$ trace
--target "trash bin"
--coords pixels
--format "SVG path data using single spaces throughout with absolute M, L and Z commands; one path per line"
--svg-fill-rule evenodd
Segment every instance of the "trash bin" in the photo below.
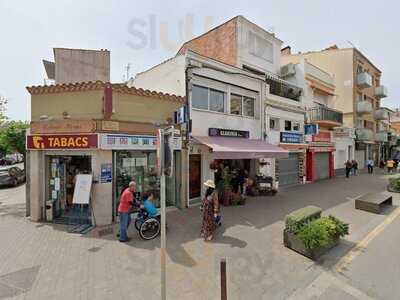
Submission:
M 54 221 L 53 220 L 54 203 L 54 201 L 53 200 L 49 200 L 47 201 L 46 202 L 46 220 L 50 222 Z

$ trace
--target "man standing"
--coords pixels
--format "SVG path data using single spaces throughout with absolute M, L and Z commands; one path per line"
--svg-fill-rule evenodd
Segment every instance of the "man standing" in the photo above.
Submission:
M 346 164 L 345 162 L 346 174 L 346 178 L 349 178 L 350 173 L 353 166 L 351 161 L 349 160 L 347 160 Z
M 129 187 L 125 189 L 121 195 L 120 202 L 118 208 L 119 217 L 120 221 L 119 240 L 121 242 L 126 242 L 129 240 L 127 234 L 127 230 L 129 226 L 131 221 L 130 212 L 131 207 L 133 204 L 133 194 L 135 191 L 136 187 L 136 183 L 133 181 L 129 183 Z
M 387 160 L 386 165 L 388 172 L 388 173 L 392 173 L 394 165 L 394 161 L 392 159 L 388 159 L 390 160 Z
M 373 173 L 373 166 L 374 164 L 372 159 L 368 159 L 367 162 L 368 169 L 368 173 L 371 174 Z

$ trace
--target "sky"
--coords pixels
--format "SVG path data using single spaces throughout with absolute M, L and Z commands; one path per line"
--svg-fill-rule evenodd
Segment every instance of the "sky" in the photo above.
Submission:
M 129 77 L 174 55 L 182 42 L 200 34 L 212 26 L 216 26 L 237 15 L 242 15 L 262 27 L 273 32 L 296 52 L 301 51 L 319 50 L 334 44 L 344 47 L 356 46 L 360 50 L 383 72 L 381 84 L 388 86 L 389 97 L 383 99 L 382 105 L 393 108 L 400 107 L 399 61 L 400 39 L 400 5 L 396 0 L 381 1 L 361 0 L 348 1 L 294 0 L 254 1 L 215 0 L 173 1 L 130 1 L 126 0 L 112 1 L 99 0 L 93 1 L 42 0 L 38 1 L 0 0 L 0 94 L 8 99 L 7 115 L 10 119 L 29 120 L 30 112 L 30 96 L 24 87 L 34 85 L 43 85 L 45 76 L 42 59 L 53 60 L 52 47 L 59 47 L 97 49 L 107 49 L 111 51 L 111 82 L 121 82 L 127 77 L 126 65 L 130 64 Z

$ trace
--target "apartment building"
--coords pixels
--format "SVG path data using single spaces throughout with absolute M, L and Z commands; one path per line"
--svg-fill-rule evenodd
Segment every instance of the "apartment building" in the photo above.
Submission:
M 367 159 L 372 158 L 377 162 L 380 158 L 379 141 L 376 134 L 388 135 L 388 131 L 380 131 L 380 122 L 388 118 L 387 113 L 381 109 L 381 99 L 387 96 L 387 90 L 385 86 L 381 84 L 381 72 L 365 55 L 355 48 L 339 48 L 335 45 L 324 50 L 304 53 L 292 54 L 289 48 L 282 52 L 282 61 L 284 64 L 291 63 L 299 63 L 300 59 L 305 59 L 310 63 L 330 73 L 334 76 L 335 91 L 335 99 L 333 102 L 332 108 L 343 112 L 343 123 L 345 127 L 356 128 L 355 150 L 354 157 L 359 163 L 359 167 L 364 167 Z

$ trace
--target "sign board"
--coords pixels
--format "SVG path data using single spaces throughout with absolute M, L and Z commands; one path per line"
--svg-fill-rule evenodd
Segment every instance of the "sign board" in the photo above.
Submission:
M 319 126 L 316 124 L 305 124 L 304 127 L 304 134 L 307 135 L 313 135 L 318 134 L 319 130 Z
M 119 131 L 120 129 L 119 122 L 113 121 L 104 121 L 104 119 L 101 123 L 102 130 L 107 131 Z
M 186 123 L 187 117 L 187 112 L 186 114 L 187 108 L 187 106 L 184 106 L 178 109 L 178 110 L 174 112 L 174 120 L 175 124 L 181 124 Z
M 303 134 L 299 133 L 289 132 L 281 132 L 280 135 L 280 142 L 283 143 L 304 143 Z
M 56 120 L 52 121 L 35 121 L 31 122 L 30 129 L 31 134 L 36 134 L 43 133 L 41 134 L 62 133 L 71 133 L 94 132 L 96 129 L 96 122 L 91 120 Z
M 97 134 L 78 134 L 74 135 L 27 135 L 27 149 L 37 150 L 54 149 L 89 149 L 98 147 L 98 138 Z
M 317 134 L 312 136 L 312 141 L 315 142 L 331 142 L 331 133 L 326 131 L 322 131 Z
M 245 131 L 228 129 L 213 128 L 209 128 L 209 136 L 216 137 L 226 137 L 245 138 L 249 138 L 249 131 Z
M 101 171 L 100 182 L 103 183 L 107 183 L 112 182 L 112 165 L 111 163 L 107 163 L 105 164 L 101 164 Z
M 115 134 L 100 134 L 100 148 L 106 150 L 157 150 L 157 137 L 155 136 L 128 135 Z M 174 150 L 181 149 L 181 140 L 180 136 L 174 136 L 173 143 Z
M 76 180 L 75 187 L 73 197 L 73 204 L 89 204 L 91 188 L 92 184 L 92 175 L 90 174 L 79 174 L 76 176 Z

